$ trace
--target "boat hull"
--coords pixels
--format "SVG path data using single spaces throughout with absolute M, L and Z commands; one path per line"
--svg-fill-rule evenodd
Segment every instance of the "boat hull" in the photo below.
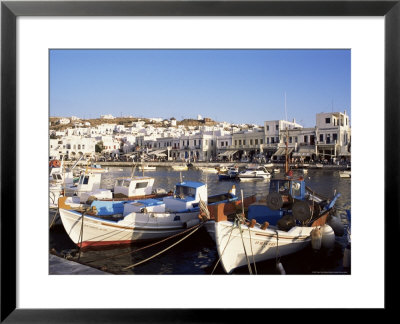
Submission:
M 82 214 L 72 210 L 60 209 L 60 215 L 64 228 L 71 239 L 77 246 L 83 247 L 122 244 L 128 244 L 133 242 L 155 240 L 167 237 L 178 233 L 199 223 L 198 212 L 176 213 L 132 213 L 127 215 L 119 221 L 115 221 L 88 215 L 84 215 L 82 221 Z
M 214 222 L 214 234 L 218 252 L 221 262 L 223 268 L 226 273 L 230 273 L 237 268 L 248 264 L 246 254 L 247 254 L 250 263 L 263 261 L 276 258 L 278 248 L 279 256 L 283 256 L 295 253 L 303 249 L 309 245 L 311 240 L 310 235 L 313 227 L 300 227 L 296 226 L 287 232 L 278 230 L 278 231 L 270 229 L 262 230 L 258 227 L 250 228 L 247 225 L 233 226 L 231 221 Z

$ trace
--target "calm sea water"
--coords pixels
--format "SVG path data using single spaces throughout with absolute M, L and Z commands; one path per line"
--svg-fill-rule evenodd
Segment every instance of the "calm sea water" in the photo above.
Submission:
M 113 273 L 124 274 L 225 274 L 220 265 L 213 269 L 218 260 L 218 254 L 214 242 L 203 227 L 183 241 L 169 250 L 145 263 L 128 270 L 123 270 L 123 268 L 141 261 L 155 254 L 181 239 L 181 236 L 149 248 L 142 249 L 150 243 L 133 244 L 128 246 L 124 246 L 92 249 L 78 253 L 76 247 L 65 232 L 62 226 L 55 226 L 50 231 L 50 248 L 76 261 L 79 256 L 79 262 Z M 243 189 L 244 197 L 256 193 L 257 198 L 265 198 L 268 193 L 269 181 L 253 181 L 249 182 L 231 181 L 218 181 L 218 175 L 191 169 L 181 172 L 158 166 L 156 171 L 151 171 L 144 173 L 155 178 L 154 188 L 173 189 L 175 184 L 180 180 L 180 173 L 184 181 L 200 181 L 208 184 L 208 195 L 226 192 L 235 184 L 238 196 Z M 315 252 L 309 247 L 296 254 L 283 257 L 280 260 L 287 274 L 349 274 L 351 269 L 343 268 L 343 253 L 347 243 L 347 236 L 336 237 L 334 249 L 329 252 Z M 340 178 L 337 170 L 314 170 L 310 169 L 305 177 L 307 185 L 324 196 L 332 197 L 335 190 L 342 195 L 336 203 L 337 209 L 337 216 L 345 215 L 345 209 L 351 209 L 351 180 L 346 178 Z M 109 172 L 102 175 L 102 188 L 112 188 L 116 177 L 130 176 L 132 168 L 109 168 Z M 264 261 L 256 264 L 258 274 L 277 274 L 275 260 Z M 247 266 L 235 270 L 232 274 L 248 274 Z

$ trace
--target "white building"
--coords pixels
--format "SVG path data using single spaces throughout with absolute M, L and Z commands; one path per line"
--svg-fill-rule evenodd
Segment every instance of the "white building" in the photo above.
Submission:
M 56 124 L 65 125 L 70 123 L 70 119 L 66 118 L 60 118 L 56 123 Z
M 61 157 L 71 159 L 76 159 L 83 155 L 87 157 L 94 155 L 95 151 L 95 146 L 96 142 L 95 139 L 79 136 L 68 136 L 61 139 L 50 139 L 50 153 L 49 151 L 50 156 L 60 159 Z
M 333 158 L 336 160 L 340 159 L 345 160 L 350 157 L 350 142 L 351 136 L 350 119 L 345 110 L 344 112 L 320 113 L 316 115 L 316 145 L 318 154 L 324 159 L 329 159 Z
M 107 115 L 101 115 L 100 118 L 103 119 L 113 119 L 117 118 L 115 117 L 110 114 L 105 114 Z

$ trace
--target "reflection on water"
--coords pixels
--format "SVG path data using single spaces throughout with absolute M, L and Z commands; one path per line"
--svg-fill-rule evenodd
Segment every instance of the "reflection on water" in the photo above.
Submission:
M 127 246 L 112 247 L 86 251 L 81 252 L 80 261 L 89 265 L 99 268 L 105 267 L 109 272 L 123 274 L 211 274 L 218 259 L 218 254 L 214 243 L 203 227 L 185 240 L 164 253 L 134 268 L 126 270 L 121 269 L 150 257 L 181 239 L 181 236 L 143 250 L 149 243 L 138 243 Z M 235 184 L 237 196 L 242 189 L 245 196 L 256 194 L 258 199 L 265 198 L 268 193 L 269 180 L 245 181 L 218 181 L 218 175 L 191 169 L 181 172 L 158 166 L 156 171 L 145 172 L 145 175 L 155 178 L 154 188 L 173 189 L 175 184 L 180 181 L 180 175 L 183 181 L 200 181 L 208 184 L 208 194 L 212 195 L 229 191 Z M 344 271 L 342 265 L 343 251 L 347 243 L 346 237 L 337 237 L 335 247 L 328 255 L 312 251 L 311 247 L 307 248 L 299 253 L 280 258 L 287 274 L 340 273 L 349 273 L 349 270 Z M 332 197 L 335 191 L 341 195 L 336 204 L 338 214 L 344 214 L 346 209 L 351 209 L 351 179 L 339 177 L 338 170 L 314 170 L 310 169 L 305 176 L 306 185 L 324 196 Z M 50 248 L 55 248 L 58 252 L 77 250 L 61 226 L 50 231 Z M 108 173 L 102 175 L 102 188 L 113 188 L 115 177 L 125 177 L 131 175 L 132 168 L 128 167 L 123 169 L 110 167 Z M 263 262 L 257 263 L 257 274 L 276 274 L 275 259 Z M 248 274 L 247 266 L 235 270 L 233 274 Z M 214 274 L 224 274 L 219 264 L 215 270 Z M 135 174 L 142 175 L 142 171 Z

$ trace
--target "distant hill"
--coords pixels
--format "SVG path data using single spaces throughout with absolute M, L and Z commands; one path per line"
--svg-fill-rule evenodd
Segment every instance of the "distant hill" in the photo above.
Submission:
M 155 127 L 161 127 L 165 125 L 161 122 L 157 122 L 151 121 L 146 118 L 127 118 L 121 117 L 113 119 L 99 119 L 101 118 L 93 119 L 84 119 L 73 121 L 68 124 L 62 125 L 56 125 L 56 123 L 61 117 L 50 117 L 49 120 L 51 124 L 50 126 L 50 130 L 61 131 L 73 127 L 77 123 L 82 123 L 89 122 L 91 126 L 90 127 L 95 127 L 102 124 L 112 124 L 123 125 L 127 127 L 133 123 L 131 122 L 143 121 L 147 124 L 152 125 Z M 192 119 L 185 119 L 181 121 L 177 121 L 177 125 L 190 126 L 213 126 L 218 123 L 208 118 L 202 120 Z M 89 126 L 81 126 L 83 127 L 87 127 Z

